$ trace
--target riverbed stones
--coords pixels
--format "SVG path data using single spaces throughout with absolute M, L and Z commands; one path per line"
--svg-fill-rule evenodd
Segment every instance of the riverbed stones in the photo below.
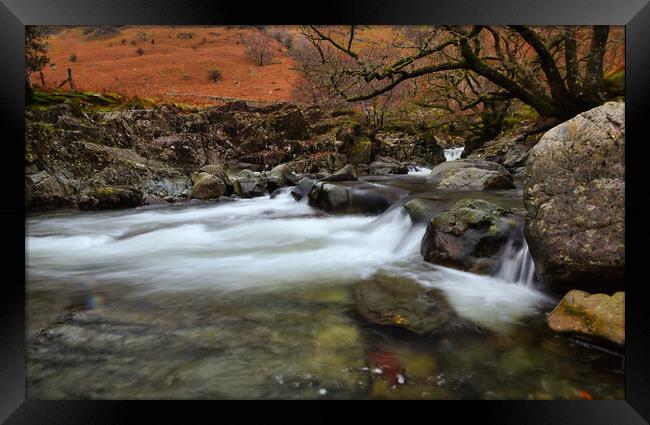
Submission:
M 506 168 L 499 164 L 487 161 L 463 159 L 464 160 L 448 161 L 443 163 L 433 168 L 430 174 L 426 177 L 426 181 L 432 185 L 438 190 L 445 191 L 478 191 L 504 189 L 511 189 L 515 187 L 511 175 Z
M 605 294 L 592 294 L 579 290 L 572 290 L 566 294 L 557 306 L 547 317 L 547 323 L 552 330 L 559 332 L 571 332 L 606 340 L 619 345 L 625 345 L 625 292 L 617 292 L 610 296 Z
M 537 271 L 545 283 L 558 290 L 581 289 L 592 291 L 614 290 L 623 288 L 625 261 L 625 107 L 623 102 L 610 102 L 579 115 L 549 130 L 531 150 L 526 163 L 524 191 L 524 202 L 528 213 L 525 231 Z
M 226 186 L 221 178 L 214 175 L 203 172 L 201 172 L 198 176 L 192 188 L 191 197 L 198 199 L 214 199 L 226 194 Z
M 516 235 L 515 229 L 523 223 L 520 217 L 492 203 L 478 199 L 464 199 L 457 202 L 440 214 L 433 217 L 427 227 L 421 246 L 421 252 L 425 260 L 436 264 L 461 270 L 466 270 L 483 273 L 488 273 L 496 270 L 498 257 L 508 239 Z
M 381 325 L 389 325 L 404 328 L 421 335 L 431 335 L 447 331 L 459 326 L 460 322 L 457 315 L 441 290 L 434 288 L 426 288 L 412 279 L 401 277 L 394 277 L 378 273 L 369 279 L 358 283 L 355 287 L 355 295 L 357 311 L 369 322 Z

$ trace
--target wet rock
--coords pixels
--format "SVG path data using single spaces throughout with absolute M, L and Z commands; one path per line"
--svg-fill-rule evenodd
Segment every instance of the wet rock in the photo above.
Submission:
M 526 174 L 524 188 L 524 202 L 528 213 L 525 231 L 537 271 L 544 282 L 559 290 L 582 289 L 593 291 L 609 291 L 624 288 L 625 246 L 625 108 L 624 102 L 611 102 L 583 113 L 545 133 L 529 154 L 526 164 Z
M 379 214 L 383 212 L 387 209 L 398 199 L 406 193 L 402 190 L 375 185 L 364 182 L 350 182 L 345 184 L 319 181 L 314 184 L 309 193 L 309 204 L 314 207 L 321 209 L 327 212 L 340 213 Z
M 421 252 L 425 260 L 437 264 L 462 270 L 471 270 L 477 272 L 488 273 L 496 270 L 498 258 L 509 238 L 515 236 L 515 230 L 523 223 L 520 217 L 489 202 L 477 199 L 464 199 L 456 203 L 440 214 L 431 219 L 422 241 Z
M 315 182 L 314 180 L 308 177 L 303 177 L 298 183 L 296 187 L 291 190 L 291 195 L 298 201 L 302 199 L 309 194 L 310 191 Z
M 510 189 L 515 187 L 511 175 L 506 168 L 499 164 L 486 161 L 465 159 L 465 160 L 448 161 L 436 166 L 426 178 L 427 182 L 435 186 L 437 190 L 450 191 L 477 191 L 501 189 Z
M 397 278 L 380 274 L 377 274 L 372 278 L 355 285 L 356 310 L 369 322 L 381 325 L 389 325 L 401 327 L 422 335 L 431 335 L 446 332 L 464 326 L 440 289 L 426 288 L 411 279 L 401 277 Z
M 142 192 L 132 188 L 104 187 L 81 196 L 78 202 L 79 208 L 83 210 L 108 209 L 114 209 L 134 207 L 143 205 L 143 197 Z
M 332 182 L 337 181 L 353 181 L 357 180 L 355 169 L 350 163 L 344 167 L 336 172 L 319 180 L 320 181 Z
M 559 332 L 572 332 L 609 341 L 621 345 L 625 345 L 625 292 L 616 292 L 611 296 L 604 294 L 591 294 L 578 290 L 568 292 L 547 318 L 547 323 L 552 330 Z
M 379 175 L 402 174 L 408 174 L 408 166 L 394 159 L 395 158 L 381 156 L 377 155 L 376 161 L 371 162 L 368 166 L 368 173 L 371 175 Z
M 221 178 L 207 173 L 201 172 L 198 176 L 192 188 L 191 197 L 198 199 L 212 199 L 220 197 L 226 193 L 226 186 Z
M 433 217 L 446 209 L 449 205 L 451 201 L 438 199 L 416 198 L 405 203 L 403 207 L 414 223 L 428 223 Z
M 252 178 L 242 177 L 234 177 L 232 178 L 234 194 L 235 194 L 243 198 L 249 198 L 263 196 L 267 194 L 267 179 L 260 175 Z
M 144 199 L 143 204 L 146 205 L 166 205 L 169 203 L 168 202 L 161 198 L 155 195 L 147 195 Z
M 275 167 L 267 173 L 268 184 L 268 188 L 269 192 L 272 192 L 278 188 L 288 186 L 292 186 L 296 185 L 300 178 L 293 172 L 292 165 L 293 164 L 285 163 L 279 165 Z

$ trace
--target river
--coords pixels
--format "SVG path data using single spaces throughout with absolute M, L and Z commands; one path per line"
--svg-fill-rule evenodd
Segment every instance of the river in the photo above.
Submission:
M 323 214 L 284 192 L 277 196 L 106 212 L 63 211 L 29 216 L 26 224 L 27 286 L 27 389 L 29 398 L 406 398 L 453 399 L 624 398 L 623 356 L 547 331 L 543 317 L 558 301 L 533 281 L 528 253 L 510 250 L 497 276 L 481 276 L 424 263 L 419 252 L 424 226 L 415 226 L 399 206 L 377 216 Z M 425 286 L 441 288 L 460 316 L 485 328 L 485 333 L 421 337 L 400 329 L 369 324 L 355 313 L 353 285 L 361 280 L 378 278 L 411 279 Z M 482 197 L 509 207 L 521 208 L 521 189 L 481 194 L 429 194 L 421 176 L 367 178 L 375 184 L 395 185 L 421 197 L 433 197 L 447 203 L 468 196 Z

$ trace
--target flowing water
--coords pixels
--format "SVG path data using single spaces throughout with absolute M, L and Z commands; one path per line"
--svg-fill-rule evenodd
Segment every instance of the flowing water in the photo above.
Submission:
M 451 161 L 455 160 L 460 159 L 461 156 L 464 150 L 464 147 L 456 147 L 454 148 L 450 148 L 444 149 L 444 153 L 446 161 Z
M 622 357 L 547 331 L 543 317 L 557 301 L 534 284 L 534 268 L 526 247 L 507 246 L 498 275 L 490 278 L 424 263 L 418 250 L 425 228 L 414 224 L 398 206 L 379 216 L 329 216 L 284 193 L 275 197 L 107 212 L 82 213 L 69 211 L 31 216 L 27 221 L 28 398 L 371 398 L 494 399 L 559 398 L 623 398 Z M 482 332 L 423 337 L 401 330 L 369 324 L 356 314 L 353 290 L 355 282 L 380 276 L 418 281 L 422 286 L 440 288 L 460 316 L 481 326 Z M 488 195 L 508 204 L 521 202 L 520 189 Z M 418 180 L 406 175 L 393 182 L 417 193 Z M 450 194 L 440 202 L 448 202 L 470 194 Z M 420 191 L 421 196 L 441 196 Z

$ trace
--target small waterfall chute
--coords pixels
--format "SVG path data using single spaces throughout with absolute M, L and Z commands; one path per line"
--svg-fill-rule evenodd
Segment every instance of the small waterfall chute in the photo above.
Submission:
M 528 246 L 524 237 L 522 245 L 518 247 L 512 239 L 508 241 L 504 249 L 500 265 L 496 277 L 497 277 L 507 282 L 514 283 L 530 287 L 534 286 L 535 278 L 535 269 L 533 260 L 530 254 Z
M 444 149 L 444 154 L 446 161 L 452 161 L 456 160 L 460 158 L 464 150 L 464 147 L 457 147 L 453 148 L 450 148 Z

